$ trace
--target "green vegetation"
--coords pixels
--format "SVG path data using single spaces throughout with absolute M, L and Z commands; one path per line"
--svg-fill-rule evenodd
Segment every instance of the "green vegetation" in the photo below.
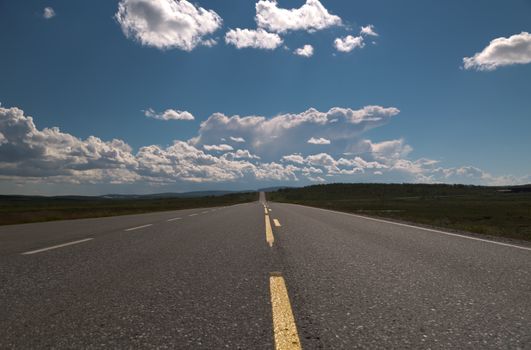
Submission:
M 258 193 L 252 193 L 237 193 L 218 196 L 211 196 L 188 198 L 136 198 L 116 199 L 100 197 L 39 197 L 17 196 L 0 196 L 0 225 L 15 224 L 59 220 L 110 216 L 145 213 L 150 212 L 230 205 L 258 200 Z
M 268 194 L 268 199 L 274 201 L 300 204 L 365 215 L 389 218 L 431 226 L 520 239 L 531 240 L 531 186 L 509 187 L 488 187 L 456 185 L 392 184 L 331 184 L 296 188 L 282 189 Z

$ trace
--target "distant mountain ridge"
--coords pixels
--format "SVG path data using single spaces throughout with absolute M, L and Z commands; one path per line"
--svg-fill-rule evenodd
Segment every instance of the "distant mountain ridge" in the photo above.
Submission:
M 221 196 L 229 194 L 256 192 L 274 192 L 279 190 L 292 189 L 300 189 L 305 187 L 287 186 L 274 186 L 250 190 L 240 190 L 236 191 L 222 190 L 209 190 L 201 191 L 179 192 L 168 192 L 149 194 L 110 194 L 95 196 L 73 195 L 60 195 L 56 196 L 34 195 L 4 195 L 0 194 L 0 199 L 5 200 L 13 199 L 11 200 L 50 199 L 83 200 L 106 199 L 155 199 L 178 198 L 192 198 L 212 196 Z M 482 187 L 495 189 L 501 192 L 511 192 L 515 193 L 522 192 L 531 192 L 531 184 L 508 186 L 483 186 L 463 185 L 461 186 Z M 323 185 L 304 186 L 306 187 L 340 185 L 346 185 L 337 183 L 321 184 Z M 371 184 L 369 185 L 389 185 L 391 184 Z M 350 183 L 351 186 L 357 183 Z M 420 185 L 418 184 L 407 184 L 410 185 Z
M 261 192 L 272 192 L 277 191 L 283 189 L 298 188 L 300 187 L 290 186 L 275 186 L 271 187 L 261 188 L 256 191 Z

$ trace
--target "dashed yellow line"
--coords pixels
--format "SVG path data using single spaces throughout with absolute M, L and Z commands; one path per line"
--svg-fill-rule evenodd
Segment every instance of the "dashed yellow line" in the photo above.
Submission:
M 268 213 L 268 210 L 266 206 L 264 206 L 264 212 L 267 216 Z
M 288 294 L 286 285 L 284 279 L 280 273 L 271 273 L 270 278 L 270 287 L 273 323 L 275 346 L 275 350 L 302 350 Z
M 277 227 L 281 227 L 281 225 L 278 219 L 273 219 L 274 225 Z
M 266 240 L 270 247 L 272 247 L 274 242 L 274 238 L 273 234 L 269 217 L 270 216 L 266 214 L 265 217 L 265 224 L 266 236 Z

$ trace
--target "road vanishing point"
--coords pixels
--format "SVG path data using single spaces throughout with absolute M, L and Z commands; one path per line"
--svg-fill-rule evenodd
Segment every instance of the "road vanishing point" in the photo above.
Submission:
M 531 250 L 527 244 L 507 243 L 303 206 L 269 202 L 262 193 L 258 202 L 215 208 L 206 208 L 114 217 L 17 225 L 0 227 L 0 348 L 106 348 L 251 349 L 388 349 L 392 348 L 435 349 L 531 349 Z

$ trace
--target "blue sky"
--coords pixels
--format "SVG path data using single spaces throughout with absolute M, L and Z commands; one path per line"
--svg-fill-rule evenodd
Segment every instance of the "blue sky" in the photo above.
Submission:
M 531 77 L 531 1 L 369 1 L 219 1 L 133 0 L 111 1 L 26 1 L 0 0 L 0 103 L 0 193 L 64 194 L 139 193 L 209 189 L 243 189 L 274 185 L 302 185 L 324 182 L 435 182 L 489 184 L 515 184 L 531 182 L 531 103 L 529 84 Z M 312 57 L 296 55 L 295 50 L 311 44 Z M 194 120 L 163 119 L 182 117 L 185 110 Z M 371 26 L 372 33 L 360 31 Z

